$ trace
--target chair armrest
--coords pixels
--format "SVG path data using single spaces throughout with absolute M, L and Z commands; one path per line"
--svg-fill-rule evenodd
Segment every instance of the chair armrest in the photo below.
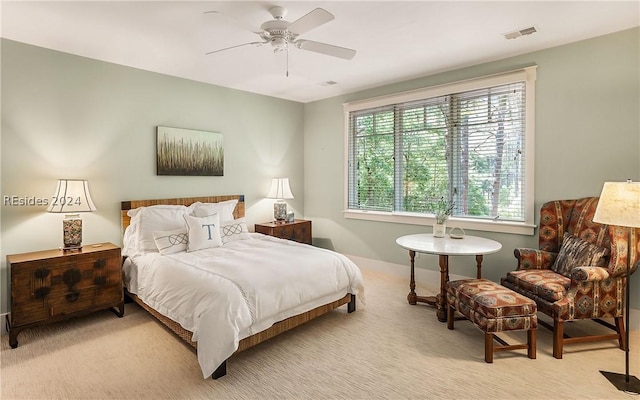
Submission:
M 597 282 L 602 281 L 609 278 L 610 274 L 606 268 L 598 267 L 581 266 L 573 269 L 571 273 L 571 277 L 572 281 L 579 282 Z
M 514 251 L 514 255 L 518 260 L 518 265 L 517 270 L 538 269 L 550 269 L 557 257 L 557 253 L 545 251 L 537 249 L 525 248 L 516 248 Z

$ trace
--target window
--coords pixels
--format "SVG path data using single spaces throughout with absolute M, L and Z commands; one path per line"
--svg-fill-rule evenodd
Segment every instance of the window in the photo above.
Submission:
M 347 217 L 424 224 L 433 223 L 433 204 L 443 199 L 455 204 L 452 218 L 459 225 L 474 229 L 533 234 L 533 118 L 535 67 L 529 67 L 519 71 L 378 98 L 345 105 L 347 148 L 347 188 L 346 193 Z

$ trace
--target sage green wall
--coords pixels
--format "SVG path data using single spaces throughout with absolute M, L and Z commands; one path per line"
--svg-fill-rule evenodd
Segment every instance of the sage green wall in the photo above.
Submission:
M 538 65 L 536 89 L 535 200 L 536 211 L 544 201 L 599 195 L 604 181 L 640 180 L 640 31 L 638 28 L 511 58 L 311 103 L 305 105 L 305 177 L 305 216 L 313 220 L 315 237 L 325 238 L 324 243 L 343 253 L 404 265 L 408 264 L 408 253 L 395 244 L 395 238 L 404 235 L 431 231 L 431 227 L 345 219 L 342 215 L 344 204 L 344 128 L 343 103 L 511 70 L 530 65 Z M 483 271 L 487 278 L 497 280 L 515 267 L 514 248 L 537 246 L 537 236 L 512 235 L 468 231 L 502 242 L 503 248 L 499 253 L 486 256 Z M 452 273 L 475 277 L 474 260 L 464 257 L 453 257 L 450 261 Z M 632 307 L 640 309 L 640 272 L 632 276 Z M 424 255 L 416 261 L 420 267 L 437 270 L 437 257 Z
M 399 264 L 407 264 L 407 253 L 394 244 L 397 236 L 430 231 L 430 227 L 351 220 L 342 218 L 344 174 L 343 103 L 361 99 L 490 74 L 534 64 L 538 65 L 536 116 L 536 210 L 546 200 L 598 195 L 605 180 L 640 179 L 640 53 L 640 29 L 634 29 L 551 49 L 303 105 L 88 59 L 6 40 L 1 40 L 2 118 L 0 147 L 1 195 L 50 197 L 58 178 L 88 178 L 98 211 L 84 215 L 84 243 L 108 241 L 120 243 L 119 202 L 126 199 L 233 193 L 246 194 L 249 225 L 271 218 L 271 202 L 263 199 L 272 176 L 289 175 L 296 200 L 288 202 L 298 214 L 313 220 L 314 242 L 344 253 Z M 160 177 L 155 175 L 155 127 L 161 125 L 223 132 L 225 143 L 225 177 Z M 61 243 L 61 215 L 44 213 L 45 206 L 5 206 L 3 201 L 1 216 L 0 312 L 8 312 L 6 254 L 58 247 Z M 514 267 L 513 247 L 536 246 L 536 237 L 470 231 L 502 242 L 503 251 L 486 257 L 484 273 L 495 281 Z M 451 259 L 452 273 L 471 276 L 476 272 L 467 258 Z M 640 273 L 632 276 L 632 307 L 640 308 Z M 436 258 L 425 255 L 417 260 L 419 267 L 435 270 Z
M 295 199 L 288 202 L 298 215 L 303 214 L 303 104 L 228 89 L 71 55 L 3 39 L 1 45 L 2 110 L 1 165 L 1 195 L 48 198 L 54 193 L 57 178 L 88 178 L 97 212 L 84 214 L 84 243 L 110 241 L 117 244 L 121 243 L 119 206 L 122 200 L 225 194 L 242 194 L 246 196 L 248 226 L 272 219 L 272 200 L 264 199 L 273 176 L 289 176 Z M 220 132 L 224 134 L 225 168 L 223 177 L 170 177 L 155 175 L 155 128 L 159 125 Z M 0 313 L 8 312 L 6 255 L 59 247 L 62 241 L 62 214 L 47 214 L 44 206 L 8 206 L 2 203 Z

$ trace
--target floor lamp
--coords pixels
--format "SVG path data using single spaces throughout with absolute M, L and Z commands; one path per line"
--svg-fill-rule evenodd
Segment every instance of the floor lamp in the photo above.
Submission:
M 594 222 L 610 225 L 628 227 L 628 241 L 626 275 L 625 317 L 626 333 L 625 366 L 625 374 L 604 371 L 600 371 L 617 389 L 626 392 L 640 394 L 640 381 L 637 377 L 629 375 L 629 328 L 630 270 L 632 243 L 632 230 L 640 227 L 640 182 L 633 182 L 629 180 L 625 182 L 605 182 L 593 219 Z

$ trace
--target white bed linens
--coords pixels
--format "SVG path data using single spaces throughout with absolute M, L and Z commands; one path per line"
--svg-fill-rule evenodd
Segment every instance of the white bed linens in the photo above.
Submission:
M 155 310 L 177 322 L 193 333 L 193 340 L 198 342 L 198 359 L 204 378 L 209 377 L 237 348 L 240 340 L 268 328 L 276 322 L 342 298 L 348 293 L 361 295 L 363 288 L 362 276 L 357 266 L 345 256 L 335 252 L 268 236 L 252 233 L 252 239 L 230 242 L 221 247 L 165 255 L 150 253 L 134 255 L 124 264 L 126 288 Z

